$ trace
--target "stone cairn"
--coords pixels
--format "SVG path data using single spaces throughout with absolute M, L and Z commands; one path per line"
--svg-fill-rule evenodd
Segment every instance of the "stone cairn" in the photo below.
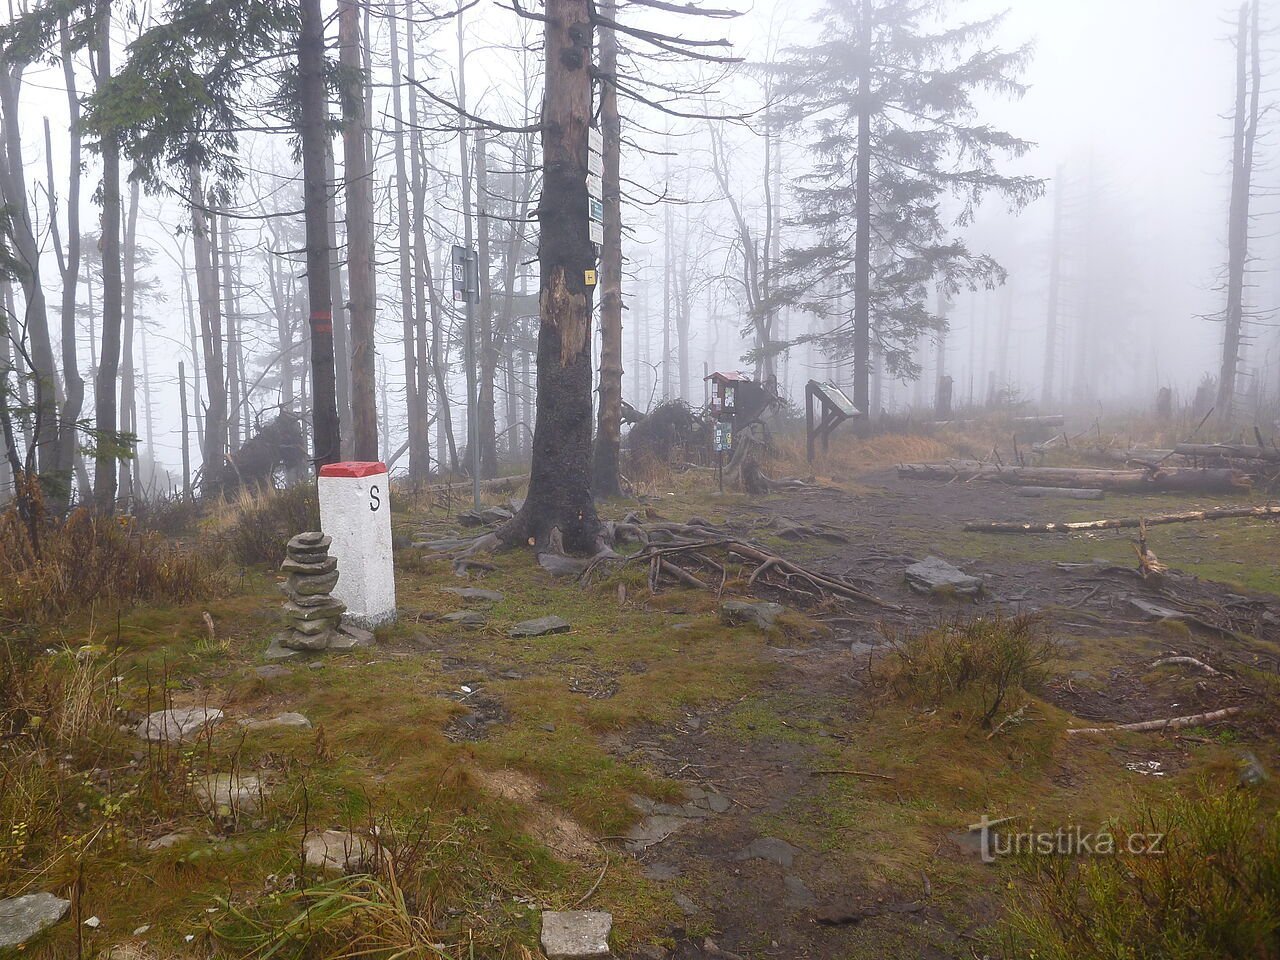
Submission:
M 281 645 L 291 649 L 312 651 L 325 649 L 336 639 L 345 605 L 330 595 L 339 578 L 336 559 L 327 555 L 332 539 L 320 532 L 305 532 L 294 537 L 287 543 L 287 557 L 280 569 L 288 574 L 287 581 L 279 586 L 287 598 L 283 608 L 286 630 L 280 641 Z

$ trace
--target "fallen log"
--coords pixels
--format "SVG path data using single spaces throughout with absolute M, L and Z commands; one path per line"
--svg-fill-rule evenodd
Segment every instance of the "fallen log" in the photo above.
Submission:
M 1233 716 L 1241 712 L 1240 707 L 1230 707 L 1210 712 L 1164 719 L 1116 725 L 1108 727 L 1070 728 L 1065 731 L 1068 735 L 1091 734 L 1100 734 L 1124 731 L 1134 731 L 1143 732 L 1168 730 L 1213 723 Z
M 1065 423 L 1065 415 L 1032 416 L 1016 417 L 1009 419 L 993 417 L 982 419 L 957 419 L 932 421 L 932 427 L 961 427 L 982 424 L 998 424 L 1011 423 L 1016 426 L 1055 427 L 1062 427 Z
M 1263 506 L 1259 507 L 1229 507 L 1156 515 L 1148 517 L 1109 518 L 1083 521 L 1040 522 L 986 521 L 966 523 L 963 528 L 965 532 L 1009 533 L 1053 533 L 1132 528 L 1185 522 L 1240 518 L 1280 517 L 1280 506 Z
M 975 481 L 1004 483 L 1016 486 L 1042 486 L 1097 489 L 1120 492 L 1158 492 L 1175 491 L 1205 493 L 1229 492 L 1249 489 L 1252 483 L 1246 473 L 1232 469 L 1204 469 L 1178 468 L 1113 470 L 1094 468 L 999 466 L 968 460 L 940 463 L 905 463 L 898 466 L 898 476 L 909 479 L 968 482 Z
M 1021 486 L 1014 491 L 1017 496 L 1027 498 L 1048 498 L 1052 497 L 1081 500 L 1104 500 L 1105 492 L 1101 489 L 1052 487 L 1028 486 Z
M 1179 455 L 1188 457 L 1215 458 L 1280 462 L 1280 450 L 1259 446 L 1236 444 L 1208 444 L 1180 443 L 1175 445 L 1174 452 Z
M 479 484 L 480 489 L 491 492 L 502 492 L 513 491 L 529 481 L 529 474 L 518 475 L 481 480 Z M 453 490 L 462 491 L 471 489 L 472 485 L 468 478 L 462 477 L 452 482 L 440 483 L 428 485 L 422 488 L 425 492 L 439 492 Z

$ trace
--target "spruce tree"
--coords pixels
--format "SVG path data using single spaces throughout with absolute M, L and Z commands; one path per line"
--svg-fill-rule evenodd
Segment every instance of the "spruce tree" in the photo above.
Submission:
M 979 116 L 974 96 L 986 92 L 1018 97 L 1025 91 L 1017 76 L 1029 58 L 1029 47 L 1003 52 L 990 44 L 1003 15 L 968 23 L 951 23 L 954 0 L 827 0 L 814 21 L 814 43 L 792 50 L 776 67 L 786 100 L 782 111 L 794 134 L 811 142 L 811 165 L 795 179 L 799 225 L 807 230 L 811 242 L 788 252 L 778 298 L 830 317 L 835 323 L 816 337 L 831 356 L 854 359 L 854 403 L 867 411 L 872 340 L 893 374 L 909 377 L 920 374 L 911 349 L 918 336 L 946 324 L 930 304 L 933 292 L 998 285 L 1005 275 L 993 258 L 970 250 L 959 234 L 983 198 L 992 193 L 1017 209 L 1043 194 L 1043 180 L 1000 172 L 999 162 L 1021 157 L 1034 145 L 987 124 Z

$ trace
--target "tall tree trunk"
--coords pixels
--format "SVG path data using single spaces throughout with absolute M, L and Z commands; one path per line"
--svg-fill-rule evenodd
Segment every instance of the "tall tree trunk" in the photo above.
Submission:
M 466 468 L 473 480 L 473 489 L 478 507 L 479 488 L 476 484 L 480 474 L 479 416 L 477 390 L 477 352 L 476 313 L 472 294 L 468 292 L 463 306 L 465 322 L 464 371 L 467 395 L 466 400 L 467 427 Z M 467 257 L 473 256 L 473 207 L 470 154 L 470 142 L 464 122 L 459 118 L 458 137 L 462 199 L 463 245 Z M 457 19 L 458 91 L 459 102 L 463 110 L 467 110 L 466 65 L 463 18 L 460 10 Z M 477 286 L 482 282 L 477 268 L 476 273 Z
M 137 180 L 130 183 L 129 203 L 124 232 L 123 265 L 123 326 L 119 410 L 120 432 L 134 435 L 132 446 L 133 457 L 119 461 L 119 500 L 126 510 L 138 495 L 137 472 L 137 416 L 134 347 L 136 320 L 136 236 L 140 186 Z
M 662 396 L 664 401 L 672 399 L 674 389 L 671 336 L 672 330 L 672 286 L 674 282 L 673 255 L 674 235 L 672 225 L 672 211 L 669 200 L 664 205 L 664 248 L 663 271 L 663 319 Z M 666 180 L 669 189 L 669 176 Z
M 1217 419 L 1225 425 L 1231 423 L 1235 399 L 1244 312 L 1245 276 L 1248 260 L 1250 206 L 1254 151 L 1259 116 L 1260 72 L 1258 29 L 1258 0 L 1240 6 L 1237 36 L 1237 85 L 1233 137 L 1232 174 L 1228 232 L 1227 301 L 1224 316 L 1224 332 L 1217 402 Z
M 336 201 L 326 200 L 330 207 L 326 227 L 326 232 L 330 253 L 330 298 L 335 359 L 335 399 L 339 421 L 341 457 L 348 460 L 352 456 L 351 359 L 349 328 L 349 312 L 344 305 L 343 265 L 338 242 L 338 228 L 336 212 Z M 326 137 L 324 178 L 328 189 L 336 192 L 337 178 L 332 140 Z
M 401 300 L 405 395 L 408 448 L 408 473 L 412 480 L 424 480 L 430 473 L 426 409 L 419 387 L 418 329 L 415 318 L 414 276 L 411 247 L 413 224 L 410 211 L 406 140 L 403 120 L 401 58 L 397 19 L 394 11 L 389 19 L 391 60 L 397 208 L 399 252 L 399 281 Z M 413 31 L 412 9 L 406 5 L 406 30 Z
M 318 466 L 338 461 L 340 454 L 340 427 L 337 408 L 333 320 L 330 281 L 330 251 L 328 231 L 330 206 L 325 160 L 328 138 L 326 129 L 327 115 L 324 69 L 324 29 L 320 0 L 301 0 L 301 27 L 298 45 L 299 94 L 301 111 L 300 136 L 303 159 L 304 209 L 311 351 L 313 459 Z
M 603 235 L 600 264 L 601 314 L 601 359 L 597 431 L 593 453 L 592 490 L 597 498 L 620 496 L 619 471 L 623 361 L 623 325 L 620 178 L 620 147 L 621 127 L 616 84 L 618 46 L 615 31 L 606 27 L 601 29 L 599 41 L 599 74 L 601 78 L 601 99 Z M 615 0 L 601 0 L 600 9 L 603 16 L 615 20 Z
M 119 370 L 123 313 L 122 294 L 120 165 L 120 147 L 114 131 L 106 130 L 101 137 L 101 152 L 103 165 L 101 239 L 103 294 L 102 348 L 95 389 L 95 425 L 98 432 L 95 450 L 94 495 L 95 506 L 99 513 L 108 514 L 114 512 L 116 497 L 116 461 L 118 450 L 116 389 Z M 99 5 L 96 44 L 98 79 L 100 86 L 111 76 L 111 9 L 109 0 L 101 0 Z
M 1041 405 L 1047 410 L 1055 403 L 1056 378 L 1058 359 L 1057 355 L 1059 322 L 1062 212 L 1063 208 L 1064 166 L 1059 163 L 1054 181 L 1054 197 L 1049 272 L 1048 304 L 1046 322 L 1044 363 L 1043 367 Z
M 192 230 L 200 326 L 200 334 L 204 363 L 205 387 L 208 399 L 201 450 L 203 469 L 208 472 L 220 470 L 225 455 L 228 417 L 222 324 L 213 239 L 210 229 L 210 220 L 205 205 L 207 198 L 203 187 L 202 172 L 196 162 L 192 161 L 188 168 L 192 207 Z M 197 388 L 197 411 L 200 406 Z M 192 372 L 198 377 L 198 368 Z
M 79 420 L 84 406 L 85 382 L 79 371 L 77 348 L 76 308 L 81 257 L 80 205 L 82 175 L 82 140 L 79 99 L 69 24 L 65 18 L 59 22 L 59 41 L 68 111 L 69 158 L 68 187 L 66 208 L 67 232 L 65 254 L 59 233 L 56 213 L 52 209 L 49 218 L 61 280 L 61 351 L 64 398 L 59 421 L 55 467 L 57 493 L 51 505 L 55 512 L 64 513 L 69 503 L 73 466 L 78 448 Z M 55 197 L 52 150 L 48 119 L 45 118 L 45 138 L 51 207 Z
M 859 47 L 857 107 L 858 120 L 855 182 L 855 261 L 853 343 L 854 365 L 853 401 L 855 406 L 869 413 L 870 317 L 871 202 L 871 122 L 873 109 L 871 85 L 871 31 L 867 7 L 869 0 L 859 0 Z
M 590 241 L 586 178 L 591 99 L 592 30 L 588 0 L 545 0 L 545 67 L 542 145 L 543 190 L 539 210 L 540 324 L 538 334 L 536 420 L 528 495 L 520 511 L 498 534 L 507 543 L 522 543 L 531 539 L 540 547 L 553 542 L 552 531 L 558 529 L 567 550 L 590 552 L 599 548 L 601 528 L 590 493 L 592 429 L 592 378 L 591 317 L 593 287 L 586 286 L 584 270 L 594 265 L 594 250 Z
M 479 379 L 477 400 L 478 436 L 480 447 L 480 476 L 487 479 L 497 476 L 495 386 L 498 357 L 494 336 L 491 279 L 491 220 L 488 212 L 491 200 L 488 190 L 487 138 L 482 131 L 477 134 L 475 163 L 477 204 L 476 209 L 479 295 L 478 342 Z
M 195 299 L 192 294 L 186 262 L 185 244 L 182 248 L 182 300 L 187 323 L 189 349 L 193 365 L 192 374 L 192 391 L 194 414 L 196 425 L 197 446 L 203 453 L 204 447 L 204 439 L 201 395 L 200 390 L 201 369 L 200 364 L 200 339 L 197 329 Z
M 376 461 L 379 456 L 376 386 L 375 300 L 373 272 L 373 235 L 372 170 L 369 163 L 366 139 L 366 116 L 362 81 L 358 87 L 353 79 L 342 97 L 344 176 L 345 183 L 351 350 L 351 389 L 353 454 L 357 460 Z M 362 75 L 365 66 L 357 0 L 338 0 L 340 62 L 350 79 Z
M 58 443 L 58 399 L 61 389 L 58 379 L 48 324 L 46 300 L 40 273 L 40 250 L 28 204 L 19 112 L 19 97 L 22 80 L 22 66 L 0 63 L 0 200 L 11 212 L 13 251 L 19 264 L 17 271 L 25 302 L 23 325 L 29 339 L 33 373 L 39 382 L 39 402 L 34 414 L 34 429 L 37 445 L 35 464 L 45 486 L 56 493 L 66 480 L 56 474 Z

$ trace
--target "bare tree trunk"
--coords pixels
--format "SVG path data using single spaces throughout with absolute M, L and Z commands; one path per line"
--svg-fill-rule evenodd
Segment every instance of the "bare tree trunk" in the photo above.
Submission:
M 379 457 L 377 406 L 376 394 L 375 295 L 373 275 L 373 237 L 372 170 L 368 162 L 363 85 L 356 87 L 354 79 L 342 98 L 345 193 L 346 197 L 347 259 L 350 291 L 351 389 L 353 455 L 357 460 L 374 461 Z M 359 21 L 359 8 L 354 0 L 338 0 L 340 62 L 350 78 L 358 76 L 363 69 L 363 43 Z
M 672 329 L 672 285 L 674 281 L 673 256 L 672 252 L 674 240 L 670 200 L 664 203 L 664 246 L 663 269 L 663 331 L 662 384 L 662 396 L 664 401 L 672 399 L 674 386 L 671 337 Z M 669 176 L 666 181 L 669 192 Z
M 476 136 L 475 159 L 479 297 L 478 346 L 479 378 L 477 404 L 480 476 L 487 479 L 497 476 L 496 437 L 495 385 L 498 357 L 494 340 L 490 265 L 491 261 L 491 221 L 488 213 L 490 201 L 487 171 L 487 138 L 481 130 Z
M 406 140 L 403 120 L 401 58 L 397 21 L 394 11 L 389 19 L 392 81 L 393 86 L 392 103 L 393 109 L 399 256 L 399 280 L 401 300 L 405 395 L 409 462 L 408 471 L 412 480 L 426 479 L 430 472 L 426 410 L 419 386 L 418 330 L 415 319 L 414 276 L 411 247 L 413 224 L 410 211 Z M 412 9 L 407 3 L 405 8 L 406 30 L 413 31 Z
M 189 275 L 186 263 L 186 252 L 185 244 L 182 248 L 182 299 L 187 322 L 189 347 L 193 365 L 192 380 L 194 416 L 196 426 L 197 448 L 203 452 L 204 448 L 204 435 L 200 386 L 201 373 L 200 360 L 200 340 L 195 319 L 196 311 L 195 299 L 191 291 Z
M 94 497 L 96 510 L 104 515 L 114 512 L 116 497 L 116 459 L 119 451 L 116 392 L 120 361 L 123 312 L 122 295 L 120 166 L 120 149 L 114 131 L 106 131 L 101 139 L 101 153 L 103 166 L 101 240 L 103 289 L 102 349 L 95 390 L 95 424 L 97 431 L 95 450 Z M 99 85 L 111 76 L 111 10 L 109 0 L 102 0 L 98 14 L 96 46 Z
M 328 235 L 330 205 L 325 170 L 327 110 L 324 73 L 324 29 L 320 0 L 301 0 L 301 27 L 298 46 L 299 91 L 301 111 L 300 135 L 303 163 L 309 316 L 311 343 L 313 458 L 318 466 L 338 461 L 340 455 L 340 427 L 337 410 L 333 320 L 330 281 L 331 254 Z
M 77 348 L 76 309 L 81 253 L 80 204 L 82 176 L 82 141 L 79 100 L 69 25 L 65 18 L 59 22 L 59 40 L 68 110 L 69 162 L 67 204 L 67 234 L 65 255 L 59 233 L 56 211 L 52 209 L 49 218 L 56 258 L 61 276 L 61 352 L 64 399 L 59 422 L 55 470 L 58 478 L 52 508 L 59 513 L 65 512 L 70 500 L 73 465 L 78 447 L 78 423 L 84 406 L 85 382 L 79 371 Z M 45 122 L 45 139 L 51 209 L 55 204 L 55 192 L 51 141 L 48 118 Z
M 540 325 L 538 333 L 537 410 L 530 478 L 526 500 L 518 514 L 498 534 L 503 541 L 514 544 L 532 539 L 539 548 L 554 545 L 556 529 L 568 550 L 592 552 L 599 548 L 601 528 L 590 493 L 592 426 L 592 378 L 591 317 L 593 287 L 585 285 L 584 265 L 595 262 L 590 240 L 586 178 L 591 99 L 592 30 L 588 0 L 546 0 L 544 49 L 546 61 L 542 143 L 543 192 L 539 208 Z
M 137 418 L 134 349 L 136 317 L 136 239 L 138 206 L 140 187 L 137 180 L 130 184 L 129 204 L 124 233 L 123 266 L 123 328 L 119 407 L 120 433 L 134 434 L 133 457 L 120 460 L 118 498 L 126 510 L 138 495 L 137 472 Z
M 622 359 L 623 325 L 620 177 L 620 149 L 621 127 L 616 84 L 618 46 L 615 30 L 605 27 L 600 32 L 599 73 L 602 79 L 600 111 L 603 143 L 602 166 L 603 238 L 600 267 L 601 295 L 601 363 L 599 388 L 600 398 L 592 468 L 592 490 L 597 498 L 620 496 L 619 471 L 622 383 L 624 372 Z M 609 19 L 615 19 L 615 0 L 601 0 L 600 12 Z
M 1061 241 L 1064 177 L 1065 166 L 1059 163 L 1054 181 L 1053 224 L 1051 238 L 1049 282 L 1041 404 L 1047 410 L 1055 401 L 1055 383 L 1057 368 L 1057 347 L 1059 323 L 1061 256 Z
M 1255 143 L 1259 118 L 1260 72 L 1258 29 L 1258 0 L 1240 6 L 1237 36 L 1237 88 L 1234 121 L 1231 189 L 1228 232 L 1227 301 L 1224 316 L 1224 332 L 1217 402 L 1217 419 L 1224 424 L 1229 424 L 1233 416 L 1243 325 L 1245 276 L 1248 260 L 1250 204 Z
M 56 489 L 60 482 L 56 474 L 58 445 L 58 395 L 60 391 L 48 324 L 46 300 L 40 276 L 40 251 L 28 204 L 19 112 L 19 96 L 22 80 L 22 65 L 0 64 L 0 167 L 0 200 L 11 212 L 13 252 L 19 264 L 17 279 L 23 291 L 25 308 L 22 324 L 30 341 L 31 359 L 35 368 L 32 372 L 40 383 L 38 408 L 34 411 L 35 433 L 37 437 L 36 470 L 46 483 Z
M 336 201 L 325 200 L 330 209 L 327 218 L 326 231 L 330 254 L 330 298 L 335 359 L 335 400 L 339 421 L 341 457 L 349 460 L 352 450 L 351 375 L 351 354 L 349 340 L 349 312 L 344 306 L 343 266 L 338 243 Z M 326 137 L 325 152 L 325 173 L 326 189 L 336 190 L 337 179 L 332 140 Z
M 203 469 L 209 471 L 220 470 L 225 452 L 227 433 L 227 396 L 225 382 L 223 333 L 213 242 L 205 206 L 206 201 L 201 172 L 194 160 L 188 167 L 192 207 L 192 230 L 200 324 L 200 337 L 203 351 L 205 380 L 208 403 L 205 420 L 202 450 Z

